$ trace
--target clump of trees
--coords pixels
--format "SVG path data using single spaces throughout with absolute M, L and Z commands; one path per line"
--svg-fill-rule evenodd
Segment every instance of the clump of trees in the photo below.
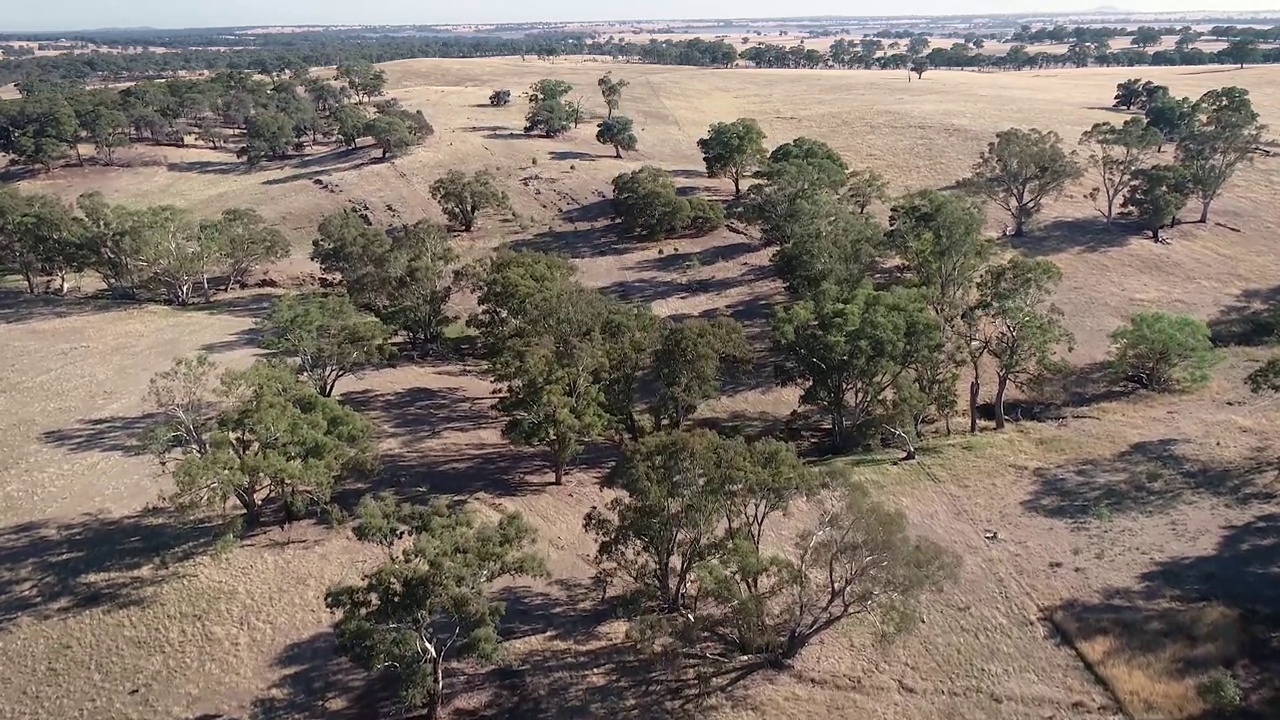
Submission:
M 307 293 L 284 295 L 275 302 L 271 310 L 258 324 L 262 332 L 261 346 L 284 359 L 296 361 L 297 372 L 310 383 L 321 397 L 331 397 L 339 380 L 373 366 L 389 357 L 388 330 L 378 319 L 359 310 L 346 295 L 334 294 Z
M 488 209 L 510 209 L 510 203 L 506 192 L 499 188 L 493 175 L 484 169 L 469 176 L 458 170 L 451 170 L 431 184 L 430 189 L 431 195 L 439 204 L 447 219 L 463 232 L 470 232 L 474 227 L 479 214 Z
M 108 204 L 98 192 L 82 195 L 72 207 L 50 195 L 22 193 L 14 188 L 0 189 L 0 262 L 22 274 L 30 293 L 36 294 L 51 286 L 59 295 L 69 291 L 72 276 L 88 271 L 95 272 L 113 296 L 122 299 L 156 299 L 179 305 L 210 299 L 214 292 L 242 284 L 253 270 L 287 255 L 290 248 L 284 235 L 254 210 L 235 208 L 224 211 L 219 217 L 200 220 L 181 209 L 163 205 L 139 208 Z
M 329 506 L 336 486 L 371 472 L 377 465 L 371 425 L 357 413 L 331 398 L 321 396 L 289 367 L 273 361 L 258 361 L 245 370 L 226 370 L 217 375 L 218 367 L 205 355 L 182 358 L 152 380 L 148 400 L 164 418 L 145 433 L 146 444 L 172 476 L 175 489 L 168 499 L 181 510 L 223 512 L 229 503 L 238 504 L 250 526 L 261 522 L 268 513 L 278 513 L 287 523 Z
M 430 347 L 438 344 L 452 319 L 446 310 L 455 288 L 451 270 L 458 257 L 444 228 L 428 221 L 375 229 L 354 209 L 347 209 L 326 217 L 320 224 L 311 255 L 324 272 L 340 276 L 347 295 L 356 307 L 371 314 L 416 347 Z
M 645 166 L 637 170 L 616 176 L 613 181 L 614 195 L 612 202 L 615 215 L 620 219 L 625 234 L 653 240 L 685 233 L 705 234 L 721 227 L 724 221 L 724 212 L 720 205 L 700 197 L 682 198 L 678 194 L 670 173 L 654 166 Z
M 814 639 L 853 616 L 875 618 L 905 610 L 926 593 L 942 585 L 956 571 L 957 559 L 935 543 L 908 534 L 903 514 L 873 499 L 864 487 L 848 482 L 821 493 L 825 481 L 797 458 L 792 447 L 771 439 L 750 443 L 700 430 L 655 434 L 627 447 L 605 482 L 620 492 L 605 508 L 590 511 L 583 525 L 599 542 L 596 561 L 602 580 L 630 595 L 644 613 L 632 624 L 635 636 L 655 644 L 675 642 L 678 646 L 720 644 L 733 654 L 757 657 L 775 667 L 786 666 Z M 812 497 L 820 510 L 790 545 L 779 547 L 765 540 L 793 505 Z
M 1134 180 L 1135 174 L 1145 167 L 1160 143 L 1160 134 L 1142 118 L 1133 117 L 1118 127 L 1108 122 L 1097 123 L 1081 136 L 1080 144 L 1090 149 L 1087 163 L 1098 177 L 1099 185 L 1090 190 L 1088 195 L 1108 224 L 1112 223 L 1118 202 Z

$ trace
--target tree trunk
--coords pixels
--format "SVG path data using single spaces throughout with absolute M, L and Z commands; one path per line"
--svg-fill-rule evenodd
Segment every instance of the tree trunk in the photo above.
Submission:
M 975 378 L 970 382 L 969 389 L 969 408 L 970 430 L 970 434 L 976 434 L 978 430 L 978 423 L 977 408 L 980 391 L 980 384 L 975 370 Z
M 843 408 L 836 408 L 831 412 L 832 434 L 832 439 L 834 447 L 838 450 L 843 448 L 844 438 L 845 419 L 844 415 Z
M 443 705 L 443 662 L 438 658 L 432 661 L 433 689 L 434 690 L 426 708 L 426 720 L 437 720 L 440 716 L 440 712 Z
M 617 159 L 622 159 L 623 157 L 620 146 L 615 145 L 615 155 Z
M 59 285 L 58 295 L 64 296 L 68 293 L 67 269 L 62 269 L 57 273 Z
M 1014 229 L 1013 236 L 1018 237 L 1025 237 L 1025 229 L 1024 220 L 1022 216 L 1021 210 L 1019 207 L 1019 211 L 1013 215 L 1014 223 Z
M 741 179 L 739 175 L 735 173 L 732 177 L 733 184 L 734 188 L 734 197 L 737 198 L 740 196 L 740 181 Z
M 23 268 L 22 273 L 23 277 L 27 285 L 29 295 L 37 295 L 38 274 L 32 269 Z
M 1004 401 L 1008 383 L 1008 378 L 1004 376 L 999 376 L 997 380 L 997 385 L 994 403 L 994 410 L 996 426 L 997 431 L 1005 428 Z
M 557 455 L 553 460 L 554 470 L 554 484 L 558 486 L 563 484 L 565 465 L 564 461 Z
M 1210 206 L 1212 201 L 1202 201 L 1202 210 L 1199 219 L 1199 223 L 1206 223 L 1208 222 Z

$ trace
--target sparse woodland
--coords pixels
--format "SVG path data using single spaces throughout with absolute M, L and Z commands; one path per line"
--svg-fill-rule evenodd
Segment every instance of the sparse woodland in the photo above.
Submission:
M 893 195 L 889 180 L 813 137 L 769 138 L 752 117 L 715 122 L 696 143 L 707 175 L 723 184 L 726 200 L 681 192 L 669 170 L 649 163 L 614 177 L 608 204 L 622 244 L 699 237 L 730 225 L 772 253 L 772 272 L 786 289 L 758 339 L 732 316 L 670 318 L 582 283 L 576 264 L 559 255 L 509 247 L 464 261 L 469 232 L 512 213 L 505 177 L 442 167 L 427 191 L 447 220 L 378 225 L 351 208 L 336 210 L 314 228 L 310 253 L 333 287 L 280 295 L 256 324 L 258 358 L 246 369 L 221 369 L 204 353 L 182 358 L 152 380 L 148 400 L 157 418 L 143 438 L 175 489 L 164 499 L 181 512 L 229 517 L 227 536 L 236 539 L 265 524 L 324 519 L 377 549 L 377 560 L 326 593 L 339 652 L 365 671 L 391 679 L 405 708 L 444 718 L 459 670 L 502 661 L 504 611 L 495 587 L 508 579 L 546 576 L 537 532 L 526 517 L 435 497 L 410 502 L 391 494 L 345 495 L 380 470 L 376 426 L 342 398 L 344 382 L 386 365 L 464 352 L 494 385 L 503 441 L 535 453 L 558 487 L 586 455 L 611 457 L 603 482 L 612 499 L 582 516 L 602 606 L 627 621 L 635 651 L 670 668 L 766 667 L 785 672 L 818 638 L 854 623 L 884 635 L 928 631 L 915 612 L 921 600 L 953 583 L 965 558 L 909 528 L 908 515 L 845 471 L 811 465 L 810 456 L 887 455 L 909 464 L 941 437 L 980 432 L 980 404 L 990 402 L 994 433 L 1023 418 L 1005 408 L 1014 394 L 1032 407 L 1048 383 L 1072 372 L 1066 358 L 1076 341 L 1054 296 L 1063 274 L 1053 261 L 1014 250 L 1008 238 L 1033 247 L 1043 210 L 1070 191 L 1088 196 L 1102 223 L 1164 244 L 1176 224 L 1209 222 L 1217 201 L 1258 156 L 1265 130 L 1244 87 L 1225 87 L 1191 100 L 1136 78 L 1119 84 L 1113 103 L 1127 118 L 1096 124 L 1078 139 L 1016 126 L 997 133 L 954 187 Z M 90 89 L 68 82 L 23 81 L 21 99 L 0 104 L 0 149 L 20 164 L 51 173 L 63 162 L 115 164 L 129 143 L 202 143 L 256 166 L 329 142 L 393 159 L 437 138 L 424 113 L 386 98 L 386 75 L 367 61 L 351 61 L 329 79 L 294 65 L 266 75 L 223 68 L 203 79 L 146 80 L 121 89 Z M 31 294 L 74 295 L 78 277 L 91 273 L 112 298 L 184 306 L 209 302 L 290 253 L 285 236 L 250 208 L 201 219 L 176 206 L 118 206 L 91 192 L 68 204 L 53 195 L 0 187 L 0 260 Z M 1219 357 L 1206 323 L 1189 316 L 1151 310 L 1115 329 L 1107 373 L 1118 384 L 1158 393 L 1193 393 L 1208 383 Z M 524 142 L 545 144 L 592 129 L 607 162 L 645 149 L 630 115 L 629 81 L 608 72 L 597 83 L 606 113 L 584 131 L 585 108 L 565 79 L 543 78 L 525 92 Z M 837 42 L 828 53 L 755 45 L 740 57 L 761 67 L 910 67 L 920 80 L 928 68 L 976 66 L 978 38 L 929 51 L 926 37 L 910 36 L 902 53 L 885 55 L 881 38 Z M 705 427 L 698 412 L 731 384 L 749 379 L 796 390 L 798 402 L 784 432 L 749 440 Z M 1012 50 L 997 66 L 1011 68 L 1122 63 L 1146 52 L 1147 35 L 1134 33 L 1134 51 L 1103 52 L 1107 38 L 1078 41 L 1065 56 L 1046 59 Z M 1270 360 L 1248 376 L 1254 393 L 1277 392 L 1280 360 Z M 1253 50 L 1234 44 L 1211 61 L 1259 61 Z M 475 99 L 492 113 L 514 101 L 509 89 Z M 988 209 L 1006 218 L 1002 238 L 985 231 Z M 476 310 L 459 314 L 451 300 L 465 292 Z M 750 377 L 765 355 L 772 377 Z M 804 520 L 782 529 L 779 519 L 794 511 Z M 732 65 L 740 56 L 733 52 L 705 65 Z

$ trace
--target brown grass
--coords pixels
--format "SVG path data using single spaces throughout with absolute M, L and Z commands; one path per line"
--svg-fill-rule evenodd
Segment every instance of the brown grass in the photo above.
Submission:
M 1209 710 L 1198 689 L 1211 671 L 1234 667 L 1246 651 L 1246 631 L 1238 611 L 1218 604 L 1155 606 L 1148 610 L 1161 619 L 1154 624 L 1148 616 L 1130 611 L 1105 612 L 1077 615 L 1067 611 L 1056 613 L 1053 621 L 1121 699 L 1133 717 L 1190 718 L 1200 716 Z M 1154 635 L 1163 641 L 1152 647 L 1150 640 Z
M 1190 697 L 1201 672 L 1168 671 L 1190 647 L 1178 625 L 1138 622 L 1164 610 L 1195 615 L 1212 587 L 1224 619 L 1257 603 L 1256 589 L 1275 586 L 1276 487 L 1272 466 L 1280 422 L 1273 402 L 1250 396 L 1241 379 L 1267 352 L 1234 348 L 1208 388 L 1190 396 L 1109 398 L 1094 378 L 1076 382 L 1087 403 L 1063 423 L 934 440 L 914 465 L 840 460 L 908 510 L 914 526 L 966 556 L 961 579 L 927 603 L 923 628 L 884 649 L 870 629 L 854 625 L 823 637 L 789 674 L 752 676 L 692 715 L 727 719 L 1116 717 L 1116 705 L 1042 619 L 1049 613 L 1073 622 L 1087 655 L 1163 689 L 1155 697 Z M 272 275 L 307 273 L 306 249 L 318 218 L 349 202 L 366 203 L 380 223 L 439 216 L 425 188 L 448 168 L 491 169 L 505 184 L 519 219 L 491 216 L 459 243 L 473 256 L 506 241 L 573 255 L 584 281 L 673 315 L 733 312 L 764 343 L 764 320 L 780 289 L 768 273 L 769 249 L 728 230 L 706 238 L 639 245 L 616 239 L 607 220 L 608 181 L 619 172 L 653 162 L 677 173 L 677 184 L 725 198 L 728 184 L 703 178 L 695 142 L 711 121 L 756 116 L 775 144 L 804 133 L 828 141 L 852 162 L 886 172 L 896 191 L 947 185 L 963 175 L 994 132 L 1012 125 L 1055 129 L 1070 142 L 1094 122 L 1125 117 L 1107 108 L 1115 83 L 1135 73 L 1132 69 L 1003 73 L 931 72 L 909 85 L 898 73 L 713 70 L 560 61 L 554 65 L 509 59 L 388 63 L 393 95 L 426 112 L 438 132 L 426 145 L 391 163 L 370 162 L 368 154 L 322 151 L 248 172 L 227 153 L 197 148 L 142 149 L 167 157 L 160 167 L 62 169 L 22 185 L 70 196 L 96 188 L 116 202 L 174 202 L 208 215 L 237 204 L 255 206 L 289 233 L 299 251 Z M 266 534 L 222 559 L 210 558 L 210 529 L 184 528 L 145 510 L 167 486 L 148 460 L 131 454 L 128 437 L 145 418 L 145 382 L 178 355 L 205 348 L 227 363 L 249 360 L 252 323 L 266 302 L 250 294 L 196 310 L 23 298 L 6 288 L 0 300 L 0 452 L 0 691 L 9 717 L 172 717 L 211 713 L 242 717 L 350 717 L 360 707 L 358 675 L 334 657 L 321 595 L 328 583 L 360 574 L 370 558 L 343 533 L 316 528 Z M 462 678 L 457 711 L 502 713 L 495 689 L 515 686 L 547 699 L 541 717 L 668 717 L 676 711 L 649 700 L 640 663 L 586 592 L 591 544 L 580 530 L 584 510 L 608 499 L 597 483 L 603 463 L 582 463 L 562 488 L 551 487 L 544 457 L 502 441 L 490 384 L 472 364 L 433 362 L 388 368 L 340 383 L 339 392 L 382 426 L 387 469 L 380 481 L 409 495 L 443 493 L 524 512 L 537 526 L 554 574 L 550 583 L 512 589 L 511 653 L 505 669 Z M 1180 226 L 1168 248 L 1101 224 L 1078 188 L 1052 205 L 1018 250 L 1056 260 L 1065 274 L 1057 299 L 1079 341 L 1071 359 L 1089 370 L 1106 355 L 1107 334 L 1136 309 L 1158 307 L 1212 318 L 1276 291 L 1280 164 L 1263 158 L 1233 182 L 1207 226 Z M 483 106 L 493 87 L 521 90 L 540 77 L 565 77 L 581 90 L 594 114 L 604 114 L 593 82 L 606 68 L 631 81 L 622 110 L 635 119 L 641 150 L 620 161 L 594 142 L 591 123 L 554 142 L 520 135 L 522 109 Z M 1280 67 L 1245 69 L 1149 68 L 1140 73 L 1191 96 L 1227 83 L 1247 86 L 1265 122 L 1280 123 Z M 796 406 L 795 390 L 774 388 L 766 365 L 756 379 L 707 405 L 703 417 L 754 430 L 777 425 Z M 1138 702 L 1142 682 L 1116 683 L 1128 702 Z

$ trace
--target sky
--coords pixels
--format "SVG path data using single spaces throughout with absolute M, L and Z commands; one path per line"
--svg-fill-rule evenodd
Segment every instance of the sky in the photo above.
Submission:
M 783 3 L 770 0 L 557 0 L 551 3 L 531 3 L 526 0 L 466 0 L 460 3 L 431 0 L 215 0 L 209 3 L 174 0 L 0 0 L 0 32 L 73 30 L 112 27 L 156 27 L 165 28 L 303 24 L 435 24 L 591 20 L 617 20 L 825 15 L 1016 13 L 1037 13 L 1049 11 L 1077 11 L 1106 4 L 1140 12 L 1211 10 L 1264 10 L 1280 7 L 1280 0 L 1009 0 L 899 0 L 889 3 L 854 4 L 844 0 L 800 0 Z

